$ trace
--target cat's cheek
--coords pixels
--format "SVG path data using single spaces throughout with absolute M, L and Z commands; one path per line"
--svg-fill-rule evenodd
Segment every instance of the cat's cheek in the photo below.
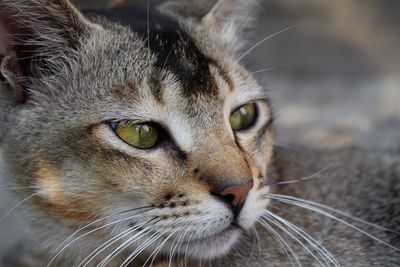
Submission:
M 47 200 L 52 203 L 60 203 L 60 201 L 65 202 L 67 201 L 64 198 L 63 187 L 59 179 L 59 174 L 57 169 L 48 164 L 44 163 L 40 163 L 38 166 L 38 169 L 36 173 L 37 183 L 38 188 L 39 186 L 38 196 Z
M 57 168 L 45 162 L 40 162 L 37 167 L 36 174 L 35 172 L 37 192 L 33 200 L 33 204 L 37 206 L 45 212 L 55 217 L 67 218 L 76 221 L 89 221 L 94 219 L 93 211 L 96 207 L 85 205 L 86 201 L 84 201 L 86 196 L 80 195 L 75 199 L 69 198 L 65 186 L 60 179 L 61 175 Z M 79 196 L 80 200 L 77 200 Z

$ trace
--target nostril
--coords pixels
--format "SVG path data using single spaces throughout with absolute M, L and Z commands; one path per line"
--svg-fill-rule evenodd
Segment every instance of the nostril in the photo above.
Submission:
M 225 195 L 221 195 L 221 196 L 224 200 L 230 204 L 231 204 L 233 203 L 235 199 L 235 195 L 233 194 L 229 194 Z
M 243 205 L 246 199 L 248 193 L 252 187 L 254 183 L 249 183 L 247 184 L 237 185 L 228 187 L 226 188 L 222 191 L 218 193 L 213 193 L 213 195 L 217 196 L 225 202 L 234 207 L 239 207 Z

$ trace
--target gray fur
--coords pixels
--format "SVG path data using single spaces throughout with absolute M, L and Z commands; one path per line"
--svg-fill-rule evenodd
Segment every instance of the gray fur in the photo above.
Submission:
M 399 186 L 399 156 L 355 151 L 333 153 L 278 150 L 272 164 L 272 113 L 265 92 L 237 61 L 236 33 L 241 30 L 241 24 L 251 12 L 254 1 L 245 2 L 222 0 L 199 13 L 187 15 L 187 4 L 180 8 L 172 2 L 161 8 L 176 25 L 178 39 L 171 41 L 147 30 L 100 16 L 84 17 L 65 0 L 0 0 L 1 27 L 15 34 L 13 40 L 0 38 L 3 60 L 1 72 L 5 81 L 1 87 L 0 118 L 4 140 L 3 147 L 11 185 L 35 187 L 20 192 L 20 199 L 35 194 L 24 211 L 35 233 L 37 247 L 25 246 L 27 266 L 46 266 L 57 251 L 57 246 L 76 230 L 97 218 L 114 212 L 151 205 L 155 209 L 130 223 L 134 224 L 161 217 L 160 226 L 155 223 L 153 232 L 171 220 L 184 220 L 185 226 L 202 240 L 189 246 L 191 260 L 219 258 L 212 264 L 216 266 L 281 266 L 287 264 L 287 258 L 272 245 L 274 241 L 263 232 L 260 258 L 249 242 L 222 235 L 216 227 L 232 219 L 232 214 L 211 193 L 233 185 L 247 183 L 252 179 L 254 187 L 247 198 L 254 197 L 254 206 L 244 206 L 237 222 L 243 227 L 255 224 L 249 217 L 256 218 L 262 214 L 267 203 L 269 184 L 272 191 L 301 197 L 330 205 L 398 232 L 398 196 L 395 191 Z M 291 213 L 290 221 L 304 227 L 327 247 L 343 265 L 395 266 L 399 255 L 390 249 L 338 224 L 311 214 L 297 217 L 298 208 L 291 207 L 284 210 Z M 155 120 L 167 128 L 172 138 L 168 145 L 151 151 L 141 151 L 128 146 L 116 137 L 107 123 L 126 120 L 142 121 Z M 128 223 L 123 223 L 111 231 L 98 232 L 67 247 L 57 260 L 65 266 L 76 265 L 101 244 L 127 227 Z M 234 134 L 229 127 L 229 113 L 249 101 L 257 102 L 259 119 L 252 130 Z M 320 179 L 275 188 L 273 178 L 291 179 L 309 175 L 319 171 L 332 161 L 335 167 L 323 172 Z M 307 267 L 315 264 L 299 245 L 293 244 L 294 250 Z M 370 230 L 378 237 L 399 247 L 398 236 Z M 110 266 L 121 264 L 139 243 L 120 254 Z M 140 266 L 154 250 L 154 246 L 144 251 L 133 264 Z M 170 250 L 163 248 L 156 263 L 162 266 Z M 98 263 L 119 245 L 113 245 L 92 263 Z M 40 263 L 33 263 L 30 255 L 39 255 Z M 163 27 L 155 22 L 147 27 Z M 231 248 L 235 242 L 239 252 Z M 172 47 L 169 53 L 164 47 Z M 378 206 L 372 204 L 381 201 Z

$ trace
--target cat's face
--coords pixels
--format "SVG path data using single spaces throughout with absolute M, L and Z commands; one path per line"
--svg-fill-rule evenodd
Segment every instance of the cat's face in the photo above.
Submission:
M 181 16 L 182 24 L 155 13 L 149 13 L 149 28 L 146 21 L 132 21 L 130 28 L 96 18 L 88 21 L 64 1 L 48 1 L 45 7 L 41 1 L 32 1 L 31 8 L 22 1 L 7 2 L 0 7 L 10 16 L 19 12 L 25 12 L 15 27 L 5 20 L 3 27 L 9 32 L 27 32 L 27 39 L 2 39 L 2 54 L 7 57 L 2 68 L 3 75 L 16 93 L 2 92 L 9 97 L 3 109 L 5 147 L 12 177 L 19 185 L 36 187 L 29 194 L 38 193 L 32 200 L 34 207 L 43 213 L 41 217 L 51 221 L 53 217 L 61 225 L 69 225 L 73 230 L 97 220 L 93 226 L 103 227 L 102 231 L 86 238 L 88 243 L 107 240 L 120 234 L 120 243 L 132 243 L 127 250 L 134 251 L 137 245 L 156 238 L 147 249 L 153 250 L 165 240 L 165 249 L 178 240 L 183 246 L 176 246 L 176 253 L 187 253 L 198 258 L 208 258 L 227 253 L 242 231 L 250 229 L 266 208 L 268 188 L 263 186 L 272 150 L 271 111 L 264 91 L 236 59 L 237 54 L 226 34 L 218 36 L 221 31 L 240 31 L 229 16 L 237 15 L 232 1 L 222 1 L 200 20 Z M 22 24 L 38 13 L 44 18 L 31 21 L 32 27 Z M 29 77 L 22 81 L 17 75 Z M 174 12 L 173 5 L 166 13 Z M 127 11 L 118 11 L 120 17 Z M 219 18 L 226 14 L 226 21 Z

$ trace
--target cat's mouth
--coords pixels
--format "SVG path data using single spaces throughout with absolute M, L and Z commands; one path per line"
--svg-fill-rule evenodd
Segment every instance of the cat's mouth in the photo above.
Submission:
M 268 202 L 266 195 L 268 192 L 268 187 L 256 190 L 250 190 L 240 211 L 236 212 L 229 205 L 215 198 L 209 199 L 208 201 L 190 206 L 180 206 L 165 208 L 159 208 L 155 207 L 152 214 L 147 218 L 145 223 L 143 218 L 128 223 L 128 228 L 134 229 L 127 237 L 140 243 L 149 244 L 149 251 L 159 249 L 161 254 L 168 253 L 171 248 L 178 254 L 186 255 L 191 258 L 196 259 L 208 259 L 226 255 L 232 248 L 242 234 L 253 227 L 259 219 L 265 212 Z
M 222 237 L 227 237 L 231 235 L 235 232 L 240 232 L 243 230 L 237 223 L 233 222 L 231 222 L 233 223 L 229 226 L 221 230 L 216 233 L 207 236 L 194 238 L 191 241 L 190 239 L 186 240 L 187 242 L 196 243 L 203 243 L 212 242 L 221 238 Z

